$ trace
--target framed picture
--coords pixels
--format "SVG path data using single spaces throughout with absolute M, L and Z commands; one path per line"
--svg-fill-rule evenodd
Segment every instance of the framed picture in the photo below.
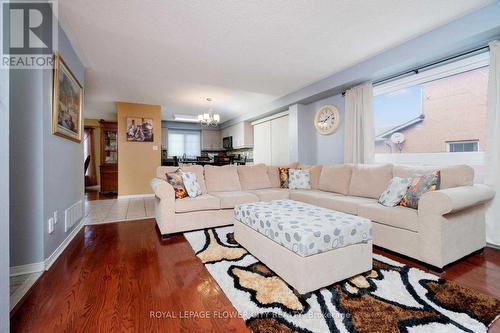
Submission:
M 134 142 L 154 142 L 154 136 L 153 119 L 148 118 L 132 117 L 128 117 L 127 120 L 127 134 L 126 132 L 127 141 Z
M 57 52 L 54 56 L 53 100 L 52 113 L 52 133 L 57 135 L 74 141 L 80 143 L 82 138 L 83 87 Z

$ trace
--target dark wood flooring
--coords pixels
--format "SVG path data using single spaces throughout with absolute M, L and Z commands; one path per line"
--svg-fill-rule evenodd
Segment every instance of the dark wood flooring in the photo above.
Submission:
M 217 284 L 194 254 L 189 244 L 181 235 L 161 241 L 153 219 L 146 220 L 87 226 L 79 233 L 49 271 L 45 272 L 24 299 L 22 304 L 11 315 L 11 332 L 239 332 L 249 332 L 242 319 L 227 317 L 236 315 L 236 311 Z M 487 248 L 480 253 L 468 257 L 448 267 L 440 275 L 444 278 L 500 299 L 500 251 Z M 424 266 L 376 248 L 375 252 L 405 263 L 427 270 Z M 210 318 L 194 318 L 189 315 L 189 310 L 207 314 Z M 490 332 L 500 332 L 500 322 L 496 321 Z
M 115 193 L 108 193 L 104 194 L 99 191 L 94 189 L 86 188 L 85 191 L 85 201 L 102 200 L 113 199 L 117 199 L 118 195 Z

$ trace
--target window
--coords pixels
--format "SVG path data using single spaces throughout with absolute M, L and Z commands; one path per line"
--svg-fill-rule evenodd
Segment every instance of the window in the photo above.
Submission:
M 375 146 L 375 161 L 403 164 L 434 165 L 468 164 L 474 167 L 478 176 L 475 181 L 481 182 L 484 169 L 485 152 L 487 148 L 486 135 L 488 72 L 489 56 L 488 52 L 430 69 L 374 87 L 374 119 L 376 131 Z M 405 139 L 401 142 L 396 142 L 394 133 L 402 134 L 397 137 Z
M 477 152 L 479 147 L 479 142 L 476 140 L 472 140 L 470 141 L 466 141 L 448 142 L 448 152 Z
M 186 155 L 186 157 L 193 158 L 201 155 L 201 135 L 200 131 L 176 130 L 168 130 L 168 146 L 167 151 L 168 157 L 178 156 L 180 157 Z

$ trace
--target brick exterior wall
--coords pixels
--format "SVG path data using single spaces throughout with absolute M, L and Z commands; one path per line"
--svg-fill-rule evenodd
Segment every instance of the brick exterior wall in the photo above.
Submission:
M 479 140 L 479 151 L 487 150 L 486 134 L 487 92 L 488 68 L 483 68 L 463 73 L 450 77 L 422 84 L 423 94 L 422 108 L 425 119 L 421 122 L 401 131 L 405 135 L 406 139 L 403 145 L 402 153 L 430 153 L 447 152 L 447 141 Z M 376 144 L 375 153 L 390 153 L 389 149 L 385 143 L 381 142 Z M 399 152 L 396 146 L 389 141 L 393 153 Z

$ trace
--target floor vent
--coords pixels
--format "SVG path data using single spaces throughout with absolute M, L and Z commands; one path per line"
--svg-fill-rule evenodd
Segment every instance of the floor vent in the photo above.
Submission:
M 65 211 L 65 232 L 66 232 L 72 228 L 75 224 L 83 218 L 83 206 L 82 201 L 78 201 L 67 209 Z

